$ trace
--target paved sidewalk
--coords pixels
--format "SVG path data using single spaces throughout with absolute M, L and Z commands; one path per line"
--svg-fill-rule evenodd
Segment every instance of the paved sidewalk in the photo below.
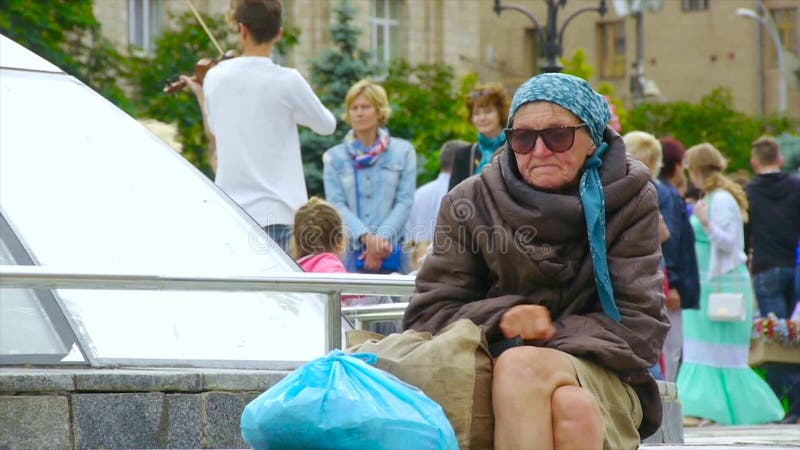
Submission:
M 646 450 L 729 450 L 733 449 L 756 450 L 800 449 L 800 425 L 765 425 L 761 426 L 716 426 L 684 428 L 684 444 L 642 445 L 639 449 Z

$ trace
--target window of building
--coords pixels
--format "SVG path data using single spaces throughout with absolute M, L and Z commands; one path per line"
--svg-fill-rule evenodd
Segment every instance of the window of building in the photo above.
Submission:
M 798 23 L 799 21 L 797 8 L 783 8 L 781 9 L 771 9 L 770 13 L 774 22 L 784 51 L 800 56 L 800 34 L 798 31 Z M 772 59 L 776 61 L 775 49 L 771 42 L 771 38 L 767 38 L 771 51 Z
M 598 66 L 600 70 L 599 76 L 603 78 L 618 78 L 626 76 L 626 47 L 625 24 L 624 19 L 619 21 L 598 23 L 597 28 L 597 40 L 599 48 L 598 55 Z
M 388 65 L 392 59 L 401 58 L 401 24 L 402 0 L 373 0 L 372 5 L 372 16 L 371 20 L 372 28 L 372 49 L 378 62 Z
M 709 4 L 710 0 L 681 0 L 682 8 L 683 11 L 701 11 L 709 9 Z
M 128 0 L 129 12 L 129 44 L 134 47 L 147 54 L 151 53 L 154 48 L 154 43 L 161 30 L 161 0 Z

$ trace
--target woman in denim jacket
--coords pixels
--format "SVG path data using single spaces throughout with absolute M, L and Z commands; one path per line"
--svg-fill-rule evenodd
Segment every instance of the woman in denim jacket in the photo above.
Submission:
M 348 272 L 363 272 L 376 273 L 397 272 L 408 273 L 408 255 L 400 251 L 401 267 L 392 267 L 389 261 L 398 259 L 392 257 L 393 251 L 401 244 L 403 231 L 411 209 L 416 185 L 416 152 L 408 141 L 390 136 L 385 125 L 392 113 L 384 87 L 369 80 L 361 80 L 351 87 L 346 96 L 344 121 L 352 127 L 341 143 L 327 150 L 323 156 L 324 168 L 324 185 L 326 198 L 341 214 L 350 243 L 345 258 L 345 266 Z

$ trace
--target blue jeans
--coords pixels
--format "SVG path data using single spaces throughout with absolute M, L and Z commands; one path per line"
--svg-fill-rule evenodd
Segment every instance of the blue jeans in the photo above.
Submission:
M 788 318 L 793 311 L 796 300 L 795 288 L 797 267 L 775 267 L 758 273 L 753 276 L 753 284 L 756 297 L 761 315 L 763 317 L 770 313 L 774 313 L 778 318 Z
M 777 267 L 755 274 L 753 278 L 754 289 L 762 317 L 772 312 L 779 318 L 789 318 L 793 311 L 800 291 L 800 267 Z M 779 398 L 785 395 L 788 399 L 789 405 L 789 411 L 786 417 L 800 415 L 800 364 L 768 363 L 763 366 L 766 371 L 767 382 Z
M 766 370 L 767 382 L 779 398 L 787 396 L 789 409 L 786 416 L 800 416 L 800 364 L 793 364 L 769 362 L 761 367 Z
M 269 235 L 271 239 L 277 243 L 284 251 L 288 253 L 288 249 L 292 236 L 292 228 L 290 225 L 280 224 L 267 225 L 269 226 L 264 227 L 265 232 Z

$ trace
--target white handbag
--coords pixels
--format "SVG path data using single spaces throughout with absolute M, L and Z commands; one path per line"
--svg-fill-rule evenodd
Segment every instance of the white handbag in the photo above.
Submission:
M 733 322 L 744 321 L 746 317 L 745 299 L 743 293 L 710 293 L 708 299 L 708 318 L 712 321 Z
M 737 293 L 729 293 L 721 292 L 721 275 L 718 276 L 716 290 L 718 291 L 710 293 L 708 299 L 707 312 L 709 320 L 720 322 L 740 322 L 746 320 L 746 310 L 745 297 L 741 292 Z M 739 291 L 738 274 L 733 274 L 734 291 Z M 709 198 L 709 216 L 711 209 L 711 198 Z

